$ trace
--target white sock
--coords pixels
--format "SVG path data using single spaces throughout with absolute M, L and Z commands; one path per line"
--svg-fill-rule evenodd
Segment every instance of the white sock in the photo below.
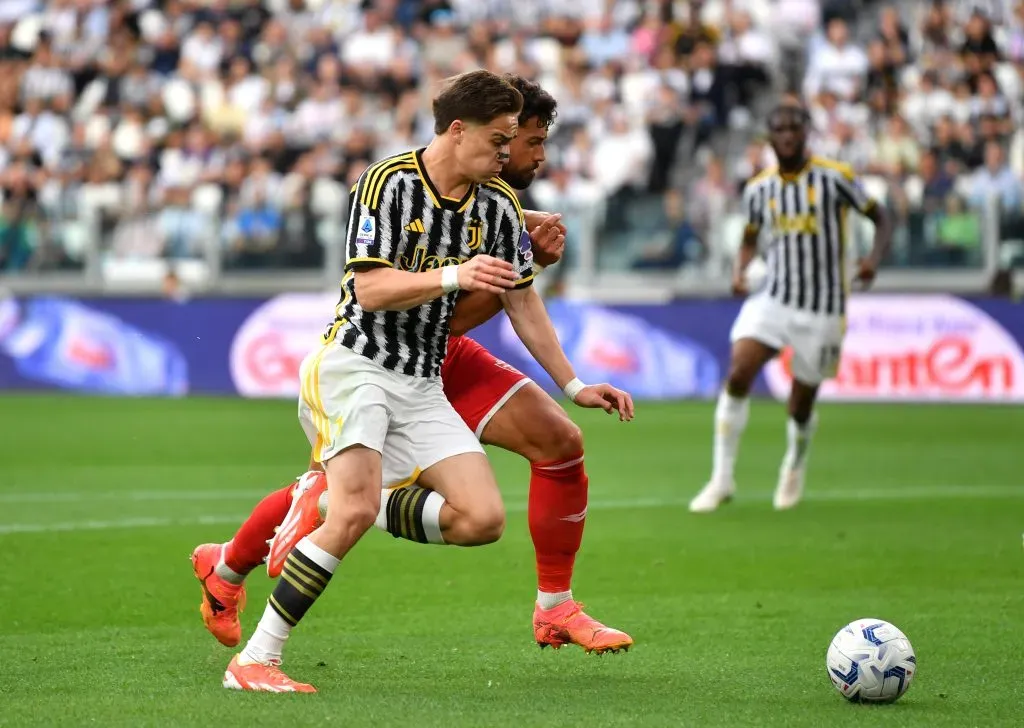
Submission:
M 732 482 L 742 434 L 747 424 L 749 413 L 749 399 L 732 397 L 724 388 L 718 398 L 715 414 L 715 430 L 712 479 L 713 482 L 727 483 Z
M 225 556 L 227 544 L 222 547 L 221 554 L 214 570 L 215 574 L 231 584 L 240 585 L 244 583 L 246 576 L 245 574 L 241 574 L 231 569 L 225 562 Z
M 331 554 L 318 546 L 306 536 L 296 544 L 295 549 L 312 561 L 328 572 L 332 574 L 340 563 L 340 559 Z
M 292 628 L 268 602 L 267 606 L 254 634 L 247 643 L 242 653 L 242 660 L 248 662 L 258 662 L 264 664 L 280 664 L 284 644 L 288 638 Z M 340 560 L 313 543 L 308 536 L 295 545 L 295 550 L 330 574 L 337 568 Z M 301 619 L 302 615 L 298 614 L 296 619 Z
M 282 655 L 283 646 L 289 635 L 292 627 L 268 603 L 253 635 L 249 640 L 241 654 L 241 660 L 245 663 L 280 664 Z
M 555 593 L 549 593 L 538 590 L 537 595 L 537 602 L 542 610 L 546 610 L 551 609 L 565 602 L 572 600 L 572 590 Z
M 783 462 L 783 470 L 801 470 L 806 464 L 812 438 L 817 425 L 816 416 L 812 415 L 811 419 L 802 426 L 791 418 L 787 422 L 787 450 Z

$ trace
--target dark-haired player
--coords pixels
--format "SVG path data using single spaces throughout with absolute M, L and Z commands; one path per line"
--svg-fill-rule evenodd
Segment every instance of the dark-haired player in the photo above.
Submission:
M 512 190 L 496 179 L 516 134 L 524 97 L 508 81 L 483 70 L 457 76 L 434 101 L 435 137 L 426 148 L 380 161 L 364 172 L 354 190 L 349 226 L 348 257 L 340 302 L 321 348 L 302 361 L 299 418 L 313 446 L 313 459 L 324 466 L 329 504 L 324 521 L 291 548 L 257 630 L 240 654 L 233 658 L 224 676 L 224 687 L 269 692 L 314 692 L 314 687 L 291 680 L 279 668 L 284 641 L 327 585 L 337 565 L 377 517 L 384 488 L 411 488 L 417 481 L 446 499 L 432 527 L 466 545 L 490 543 L 499 537 L 504 526 L 504 510 L 495 479 L 477 438 L 453 409 L 444 394 L 439 372 L 448 346 L 449 325 L 459 290 L 496 294 L 520 337 L 554 379 L 578 405 L 616 411 L 626 420 L 633 415 L 629 396 L 607 385 L 585 385 L 576 378 L 532 283 L 533 274 L 523 216 Z
M 872 254 L 859 261 L 856 279 L 866 287 L 873 281 L 878 265 L 890 244 L 891 226 L 883 208 L 863 193 L 849 166 L 810 155 L 807 149 L 808 113 L 798 101 L 787 100 L 768 116 L 770 141 L 779 163 L 747 182 L 743 195 L 748 222 L 734 271 L 733 290 L 738 296 L 747 294 L 745 270 L 757 253 L 761 233 L 767 238 L 767 280 L 762 290 L 747 299 L 731 331 L 732 350 L 730 370 L 716 407 L 713 471 L 709 482 L 690 503 L 691 512 L 712 512 L 735 493 L 734 470 L 740 439 L 748 418 L 750 386 L 764 365 L 786 347 L 791 347 L 793 384 L 788 404 L 787 447 L 773 501 L 776 510 L 793 508 L 802 496 L 808 452 L 815 427 L 814 404 L 819 385 L 836 374 L 845 330 L 847 291 L 845 221 L 850 207 L 876 224 Z
M 572 597 L 571 586 L 575 556 L 582 541 L 588 490 L 581 433 L 562 408 L 526 376 L 496 358 L 474 340 L 458 335 L 493 316 L 501 307 L 500 299 L 494 295 L 462 294 L 453 317 L 447 356 L 440 371 L 446 394 L 458 414 L 483 441 L 520 454 L 531 462 L 528 519 L 535 548 L 538 590 L 534 614 L 534 636 L 541 646 L 575 643 L 596 652 L 626 648 L 633 643 L 628 635 L 600 624 L 581 611 Z M 297 495 L 309 492 L 280 530 L 277 558 L 268 562 L 268 570 L 275 575 L 281 570 L 286 544 L 313 527 L 310 505 L 326 486 L 324 475 L 316 468 L 261 501 L 227 544 L 203 544 L 193 554 L 196 575 L 204 586 L 201 608 L 206 626 L 222 643 L 233 647 L 242 637 L 238 610 L 244 597 L 244 577 L 268 558 L 268 545 Z M 515 75 L 508 78 L 524 97 L 517 138 L 510 144 L 509 156 L 500 178 L 517 189 L 529 187 L 545 157 L 545 140 L 556 115 L 556 101 L 538 85 Z M 384 492 L 377 526 L 409 540 L 440 542 L 451 535 L 428 530 L 430 513 L 446 511 L 442 496 L 416 488 Z M 558 262 L 564 240 L 549 216 L 534 214 L 533 268 Z M 402 517 L 411 510 L 413 518 L 408 522 Z M 426 525 L 421 512 L 428 512 Z

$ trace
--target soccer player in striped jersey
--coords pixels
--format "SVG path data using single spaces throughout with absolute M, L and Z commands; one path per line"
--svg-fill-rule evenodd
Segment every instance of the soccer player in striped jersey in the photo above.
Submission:
M 354 192 L 348 235 L 348 257 L 341 299 L 320 349 L 308 355 L 301 365 L 300 421 L 326 474 L 328 505 L 324 522 L 290 550 L 256 632 L 227 668 L 222 684 L 231 689 L 274 692 L 316 692 L 312 686 L 292 680 L 279 669 L 283 647 L 290 633 L 327 586 L 340 561 L 374 523 L 381 505 L 380 488 L 410 487 L 416 482 L 443 495 L 450 512 L 461 514 L 447 529 L 457 542 L 472 546 L 497 540 L 504 526 L 504 509 L 494 476 L 478 440 L 445 398 L 440 375 L 458 290 L 498 294 L 515 330 L 531 352 L 577 405 L 617 410 L 625 420 L 633 415 L 629 396 L 608 385 L 585 385 L 577 379 L 532 283 L 529 239 L 516 197 L 505 184 L 495 181 L 516 135 L 523 97 L 509 82 L 483 70 L 456 77 L 434 101 L 435 137 L 428 147 L 381 161 L 362 174 Z
M 541 647 L 576 644 L 595 654 L 629 648 L 633 638 L 588 616 L 574 599 L 571 588 L 576 553 L 580 550 L 585 524 L 589 482 L 584 463 L 582 434 L 562 407 L 520 371 L 498 360 L 478 343 L 463 334 L 502 310 L 499 296 L 461 294 L 453 317 L 448 352 L 440 371 L 445 393 L 455 410 L 482 441 L 519 454 L 531 462 L 528 519 L 536 556 L 537 596 L 533 617 L 534 637 Z M 242 637 L 238 612 L 244 601 L 246 575 L 265 562 L 271 577 L 277 576 L 293 544 L 320 523 L 317 502 L 327 486 L 319 465 L 312 462 L 312 469 L 294 482 L 265 496 L 228 542 L 198 545 L 193 554 L 194 572 L 203 587 L 201 610 L 206 627 L 224 645 L 235 646 Z M 545 158 L 545 141 L 558 109 L 555 99 L 536 83 L 512 74 L 506 77 L 524 97 L 517 136 L 499 178 L 515 189 L 528 188 Z M 447 526 L 462 515 L 451 509 L 440 494 L 416 486 L 383 492 L 377 527 L 403 539 L 429 543 L 451 543 Z M 564 230 L 556 216 L 528 211 L 534 270 L 559 262 L 564 244 Z M 270 540 L 275 544 L 274 555 L 268 558 Z
M 766 241 L 767 276 L 763 289 L 747 298 L 731 331 L 732 353 L 728 376 L 716 407 L 712 476 L 690 504 L 691 513 L 712 512 L 735 494 L 734 469 L 749 410 L 748 396 L 753 382 L 765 364 L 788 346 L 791 350 L 792 389 L 788 403 L 787 446 L 772 504 L 778 511 L 796 506 L 802 495 L 808 454 L 817 419 L 813 413 L 818 386 L 837 372 L 845 328 L 847 289 L 845 235 L 846 215 L 850 208 L 870 219 L 876 227 L 872 253 L 859 261 L 855 279 L 865 288 L 870 285 L 890 243 L 891 225 L 883 207 L 863 193 L 850 167 L 811 155 L 807 150 L 808 114 L 799 102 L 788 100 L 775 109 L 768 118 L 770 141 L 779 163 L 748 182 L 743 193 L 748 223 L 734 269 L 733 290 L 736 295 L 747 295 L 746 269 L 756 255 L 762 235 Z

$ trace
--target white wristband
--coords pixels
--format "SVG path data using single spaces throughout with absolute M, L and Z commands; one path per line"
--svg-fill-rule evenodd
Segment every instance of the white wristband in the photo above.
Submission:
M 571 400 L 575 402 L 577 396 L 587 385 L 582 382 L 579 378 L 574 378 L 563 387 L 564 394 Z
M 461 289 L 458 279 L 458 271 L 459 265 L 442 266 L 441 281 L 442 288 L 445 294 Z
M 545 269 L 545 266 L 538 264 L 534 263 L 532 266 L 535 275 L 541 272 Z

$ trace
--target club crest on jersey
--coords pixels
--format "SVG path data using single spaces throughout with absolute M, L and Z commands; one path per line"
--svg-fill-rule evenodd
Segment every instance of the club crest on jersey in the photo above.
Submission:
M 519 246 L 520 251 L 525 259 L 528 261 L 532 261 L 533 257 L 532 248 L 532 242 L 528 232 L 523 230 L 520 237 Z
M 373 217 L 369 215 L 362 215 L 359 220 L 359 224 L 357 234 L 357 242 L 366 244 L 373 243 L 376 237 L 376 227 Z
M 468 226 L 469 234 L 470 232 L 468 245 L 471 250 L 475 250 L 480 246 L 482 239 L 482 225 L 481 221 L 477 219 L 473 219 Z

